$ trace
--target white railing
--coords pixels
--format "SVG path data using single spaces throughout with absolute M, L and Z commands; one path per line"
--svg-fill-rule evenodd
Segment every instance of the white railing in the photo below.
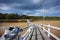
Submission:
M 25 34 L 19 39 L 21 40 L 26 40 L 26 39 L 30 34 L 33 30 L 33 26 L 29 27 L 29 28 Z
M 48 37 L 50 37 L 50 35 L 56 39 L 56 40 L 60 40 L 60 38 L 50 32 L 51 28 L 55 29 L 60 31 L 60 28 L 58 27 L 56 27 L 48 25 L 43 24 L 39 25 L 37 23 L 37 26 L 41 27 L 43 30 L 44 31 L 48 33 Z M 48 30 L 45 29 L 45 27 L 48 27 Z
M 56 40 L 60 40 L 60 38 L 50 32 L 51 28 L 55 29 L 60 31 L 60 28 L 58 27 L 48 25 L 42 24 L 38 25 L 40 24 L 34 24 L 36 25 L 41 28 L 42 28 L 44 32 L 45 30 L 48 34 L 48 37 L 50 37 L 50 35 L 56 39 Z M 33 23 L 28 20 L 27 21 L 30 26 L 33 25 Z M 45 29 L 45 27 L 48 27 L 48 30 Z M 32 25 L 30 25 L 30 24 L 31 24 Z
M 28 20 L 27 21 L 29 27 L 33 25 L 33 23 Z

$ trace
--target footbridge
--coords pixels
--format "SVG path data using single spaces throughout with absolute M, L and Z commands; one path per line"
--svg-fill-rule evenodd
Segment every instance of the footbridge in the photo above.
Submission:
M 53 40 L 50 38 L 51 36 L 57 40 L 60 40 L 60 38 L 59 37 L 55 35 L 50 32 L 51 28 L 57 30 L 59 30 L 60 32 L 60 28 L 54 26 L 42 24 L 35 24 L 31 22 L 28 20 L 27 19 L 28 25 L 28 27 L 24 28 L 23 29 L 24 32 L 24 29 L 28 29 L 27 30 L 24 35 L 20 37 L 16 36 L 15 39 L 10 39 L 13 40 Z M 49 28 L 46 30 L 45 27 Z M 7 40 L 6 38 L 5 40 Z M 8 40 L 9 40 L 9 39 L 8 38 Z

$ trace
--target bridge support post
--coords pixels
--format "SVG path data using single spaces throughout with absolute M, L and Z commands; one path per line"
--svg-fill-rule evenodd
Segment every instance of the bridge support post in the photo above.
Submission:
M 48 37 L 50 37 L 50 33 L 49 35 L 50 31 L 50 25 L 48 25 Z

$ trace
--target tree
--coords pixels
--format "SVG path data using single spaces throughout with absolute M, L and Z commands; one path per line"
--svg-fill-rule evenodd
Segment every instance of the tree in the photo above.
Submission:
M 25 15 L 22 15 L 21 18 L 24 19 L 29 19 L 29 16 Z
M 0 19 L 5 19 L 5 15 L 1 13 L 0 14 Z
M 6 14 L 6 19 L 16 19 L 16 15 L 14 14 L 8 14 L 7 16 Z

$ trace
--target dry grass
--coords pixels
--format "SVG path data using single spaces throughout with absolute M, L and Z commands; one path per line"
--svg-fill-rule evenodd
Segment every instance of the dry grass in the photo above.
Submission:
M 43 24 L 41 23 L 46 24 L 48 25 L 49 23 L 50 25 L 60 27 L 60 20 L 47 20 L 43 21 L 42 20 L 38 21 L 32 22 L 38 24 Z
M 1 21 L 0 26 L 16 26 L 20 27 L 25 26 L 23 27 L 27 26 L 27 22 L 2 22 Z

